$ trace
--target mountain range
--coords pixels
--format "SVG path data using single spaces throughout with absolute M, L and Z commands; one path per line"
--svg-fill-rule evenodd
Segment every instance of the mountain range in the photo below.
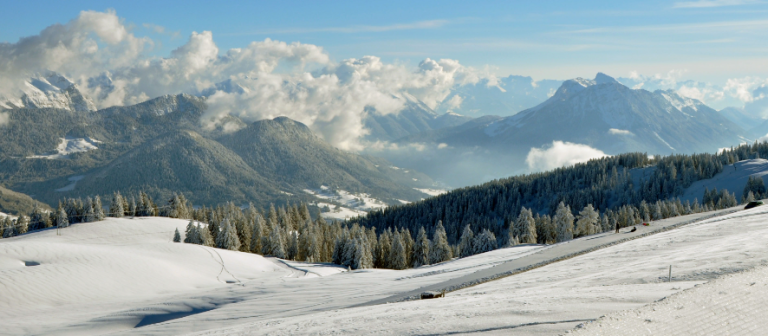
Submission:
M 94 111 L 57 108 L 17 108 L 8 110 L 9 122 L 0 129 L 0 178 L 5 186 L 52 205 L 62 198 L 99 195 L 105 197 L 116 191 L 126 194 L 134 194 L 141 190 L 160 200 L 169 199 L 174 192 L 182 192 L 196 205 L 213 204 L 231 200 L 239 204 L 252 202 L 264 207 L 273 202 L 279 203 L 315 200 L 310 191 L 322 188 L 353 193 L 364 193 L 390 204 L 417 200 L 429 196 L 415 189 L 433 188 L 433 181 L 427 176 L 412 170 L 394 169 L 392 164 L 385 160 L 342 151 L 328 144 L 312 133 L 307 126 L 284 117 L 247 123 L 234 117 L 228 117 L 242 128 L 235 132 L 203 128 L 199 120 L 206 108 L 205 98 L 181 94 L 162 96 L 136 105 L 115 107 Z

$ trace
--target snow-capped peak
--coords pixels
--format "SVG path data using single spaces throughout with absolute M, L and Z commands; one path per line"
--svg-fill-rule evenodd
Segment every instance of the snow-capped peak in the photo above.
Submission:
M 212 95 L 220 91 L 225 93 L 236 94 L 244 94 L 250 91 L 245 87 L 236 82 L 231 79 L 228 79 L 221 82 L 219 82 L 201 92 L 201 96 L 207 97 Z
M 64 109 L 72 111 L 96 111 L 94 103 L 80 92 L 78 87 L 73 81 L 62 75 L 52 71 L 49 71 L 44 73 L 36 75 L 24 82 L 24 87 L 18 92 L 0 97 L 0 107 L 7 108 L 55 108 Z
M 681 96 L 675 91 L 670 89 L 671 90 L 658 90 L 654 92 L 662 96 L 674 106 L 674 107 L 684 113 L 683 109 L 687 107 L 695 111 L 698 111 L 698 105 L 704 105 L 700 101 L 693 99 Z

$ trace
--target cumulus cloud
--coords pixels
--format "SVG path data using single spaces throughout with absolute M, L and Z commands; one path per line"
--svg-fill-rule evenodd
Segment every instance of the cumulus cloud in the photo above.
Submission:
M 601 151 L 586 145 L 560 141 L 553 141 L 551 146 L 544 146 L 540 148 L 531 148 L 526 159 L 526 163 L 531 171 L 545 171 L 582 162 L 585 162 L 591 159 L 604 157 L 608 155 Z
M 619 129 L 611 128 L 608 133 L 612 135 L 623 135 L 634 136 L 634 135 L 631 131 L 627 130 L 623 130 Z
M 150 38 L 134 36 L 130 27 L 114 11 L 102 12 L 85 11 L 67 24 L 50 26 L 37 35 L 21 39 L 16 43 L 0 44 L 0 96 L 19 97 L 25 81 L 36 73 L 51 70 L 67 75 L 101 109 L 109 106 L 135 104 L 161 95 L 182 93 L 199 94 L 207 92 L 209 109 L 204 117 L 207 126 L 213 126 L 230 114 L 248 121 L 285 116 L 304 123 L 332 144 L 344 149 L 360 149 L 359 139 L 368 133 L 361 122 L 367 113 L 397 113 L 410 101 L 416 100 L 433 109 L 448 97 L 452 87 L 486 79 L 491 83 L 495 77 L 462 65 L 456 60 L 426 58 L 414 69 L 402 65 L 384 63 L 375 55 L 333 62 L 321 46 L 271 40 L 255 41 L 244 47 L 222 50 L 215 44 L 213 31 L 192 32 L 188 41 L 163 58 L 147 56 L 154 44 Z M 226 82 L 242 90 L 211 90 L 217 83 Z M 166 32 L 163 27 L 145 23 L 144 28 L 160 33 Z M 460 97 L 451 103 L 461 104 Z

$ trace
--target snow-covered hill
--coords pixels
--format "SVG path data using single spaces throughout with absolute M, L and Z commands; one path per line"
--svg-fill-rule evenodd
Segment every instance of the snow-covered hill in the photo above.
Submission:
M 403 271 L 373 269 L 348 272 L 331 265 L 285 262 L 256 255 L 170 242 L 173 229 L 184 227 L 186 221 L 163 218 L 114 219 L 72 226 L 60 231 L 50 230 L 0 240 L 0 282 L 5 286 L 0 311 L 7 319 L 2 332 L 9 334 L 127 334 L 174 335 L 193 332 L 214 335 L 247 334 L 291 335 L 298 334 L 360 334 L 364 333 L 425 334 L 491 332 L 527 335 L 556 334 L 614 311 L 639 307 L 726 274 L 758 266 L 768 250 L 767 207 L 757 207 L 620 244 L 525 272 L 514 276 L 449 293 L 447 298 L 359 307 L 355 306 L 468 274 L 547 249 L 540 246 L 522 246 L 501 249 L 470 257 Z M 572 244 L 595 237 L 589 236 L 565 243 Z M 665 282 L 672 264 L 672 283 Z
M 720 191 L 725 189 L 732 193 L 734 193 L 737 199 L 741 199 L 743 191 L 748 181 L 749 177 L 758 177 L 763 179 L 765 184 L 768 180 L 768 160 L 762 159 L 751 159 L 737 162 L 733 164 L 725 166 L 722 172 L 710 179 L 697 181 L 687 188 L 680 198 L 683 201 L 688 201 L 693 202 L 696 198 L 700 203 L 703 198 L 704 191 L 716 189 Z
M 18 96 L 4 97 L 0 96 L 0 109 L 21 108 L 54 108 L 63 109 L 71 111 L 95 111 L 96 107 L 91 99 L 85 96 L 74 82 L 62 75 L 54 72 L 49 72 L 32 77 L 24 82 L 24 86 Z

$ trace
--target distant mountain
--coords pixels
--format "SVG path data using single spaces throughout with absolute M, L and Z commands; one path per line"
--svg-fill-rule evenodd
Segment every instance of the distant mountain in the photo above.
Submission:
M 264 206 L 272 202 L 311 201 L 315 198 L 304 189 L 313 190 L 323 187 L 355 193 L 364 193 L 391 204 L 417 200 L 428 196 L 413 188 L 428 188 L 434 185 L 429 177 L 414 171 L 393 169 L 393 165 L 385 160 L 366 157 L 338 150 L 312 134 L 308 127 L 285 117 L 248 124 L 232 116 L 226 122 L 237 123 L 240 130 L 233 133 L 201 127 L 200 118 L 206 109 L 205 98 L 182 94 L 162 96 L 133 106 L 113 107 L 93 112 L 73 113 L 69 110 L 48 108 L 22 108 L 9 110 L 9 123 L 0 128 L 0 179 L 6 185 L 51 204 L 63 197 L 98 195 L 106 196 L 114 191 L 132 193 L 142 190 L 163 201 L 174 192 L 182 192 L 196 204 L 215 204 L 226 201 L 251 202 Z
M 35 76 L 24 82 L 24 86 L 21 90 L 19 97 L 0 97 L 0 109 L 23 108 L 56 108 L 71 111 L 95 111 L 96 107 L 90 99 L 82 94 L 78 86 L 69 79 L 64 76 L 54 72 L 47 72 L 47 73 Z
M 728 107 L 719 111 L 719 113 L 734 123 L 738 125 L 742 128 L 746 130 L 750 130 L 754 129 L 766 121 L 758 116 L 752 115 L 746 112 L 743 108 L 733 107 Z M 757 137 L 762 136 L 768 133 L 768 129 L 764 132 L 759 131 L 751 135 Z
M 392 164 L 382 159 L 361 156 L 340 150 L 328 144 L 312 133 L 307 126 L 285 117 L 280 117 L 273 120 L 257 121 L 238 131 L 219 138 L 220 142 L 242 157 L 244 161 L 268 180 L 278 182 L 277 186 L 292 192 L 300 192 L 305 189 L 315 190 L 325 185 L 335 190 L 344 190 L 357 193 L 374 191 L 380 198 L 419 199 L 424 195 L 413 189 L 404 189 L 403 185 L 422 188 L 431 185 L 431 179 L 423 174 L 412 171 L 406 174 L 392 168 Z
M 452 112 L 474 117 L 489 115 L 509 116 L 531 107 L 535 106 L 548 99 L 563 82 L 558 80 L 548 80 L 534 81 L 531 77 L 517 76 L 509 76 L 500 79 L 496 82 L 491 82 L 486 78 L 474 84 L 458 85 L 452 89 L 450 94 L 435 110 L 440 113 Z
M 368 110 L 366 116 L 363 120 L 364 126 L 371 132 L 366 136 L 366 140 L 373 141 L 390 141 L 422 132 L 461 125 L 473 118 L 451 112 L 439 114 L 417 99 L 404 93 L 401 98 L 405 101 L 405 108 L 397 113 L 381 114 L 372 109 Z
M 555 140 L 584 144 L 611 153 L 638 151 L 658 154 L 704 152 L 750 140 L 748 132 L 697 100 L 683 97 L 671 90 L 649 92 L 641 89 L 633 90 L 619 83 L 609 76 L 599 73 L 594 80 L 576 79 L 565 81 L 553 96 L 543 103 L 512 116 L 457 132 L 449 128 L 427 136 L 432 141 L 455 146 L 478 146 L 523 154 L 532 148 L 550 144 Z M 411 141 L 423 140 L 415 136 Z

